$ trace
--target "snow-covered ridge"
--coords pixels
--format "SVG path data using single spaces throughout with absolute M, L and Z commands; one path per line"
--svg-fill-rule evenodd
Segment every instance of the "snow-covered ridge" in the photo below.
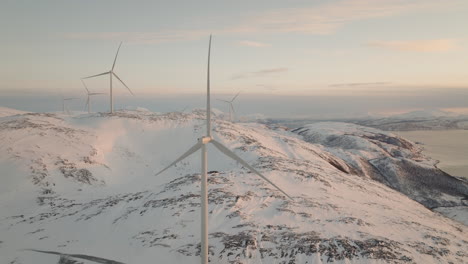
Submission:
M 420 110 L 379 118 L 371 118 L 351 121 L 351 122 L 362 125 L 389 131 L 403 131 L 426 130 L 436 130 L 459 129 L 468 129 L 468 115 L 458 113 L 439 110 Z
M 14 109 L 3 107 L 0 106 L 0 117 L 10 116 L 22 114 L 27 113 L 27 112 Z
M 157 114 L 146 111 L 121 111 L 114 114 L 89 114 L 70 117 L 56 114 L 24 114 L 0 118 L 0 163 L 3 183 L 0 192 L 0 263 L 57 263 L 59 256 L 19 250 L 27 248 L 99 257 L 126 263 L 150 263 L 156 259 L 162 263 L 199 263 L 199 156 L 195 154 L 158 177 L 153 175 L 194 143 L 204 132 L 203 112 Z M 315 144 L 304 141 L 301 135 L 257 124 L 237 124 L 215 119 L 213 135 L 294 197 L 292 202 L 234 162 L 219 154 L 216 149 L 209 148 L 209 208 L 210 260 L 214 263 L 447 263 L 467 263 L 467 227 L 431 211 L 404 195 L 369 177 L 363 177 L 350 161 L 325 144 Z M 360 141 L 358 154 L 368 158 L 378 154 L 379 147 L 365 148 Z M 74 259 L 78 263 L 91 263 L 72 257 L 61 257 Z M 413 150 L 407 150 L 400 155 L 413 155 Z
M 340 118 L 324 120 L 315 118 L 315 119 L 308 118 L 302 119 L 268 119 L 261 121 L 270 124 L 280 124 L 294 128 L 302 127 L 312 123 L 333 121 L 334 122 L 342 122 L 351 123 L 363 126 L 375 128 L 386 131 L 405 131 L 428 130 L 468 130 L 468 115 L 464 112 L 457 113 L 439 110 L 422 110 L 387 116 L 388 115 L 371 115 L 363 117 L 347 118 Z
M 347 165 L 352 168 L 355 174 L 365 176 L 383 183 L 405 194 L 429 208 L 444 207 L 468 206 L 468 184 L 462 180 L 451 176 L 440 170 L 435 166 L 437 161 L 423 155 L 419 146 L 392 133 L 348 123 L 341 123 L 328 122 L 309 125 L 293 130 L 298 134 L 302 135 L 306 141 L 324 146 L 328 152 L 346 161 Z

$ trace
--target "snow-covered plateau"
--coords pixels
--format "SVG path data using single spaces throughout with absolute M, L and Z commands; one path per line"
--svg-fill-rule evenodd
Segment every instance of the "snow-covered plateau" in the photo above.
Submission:
M 467 206 L 468 184 L 436 169 L 436 162 L 422 154 L 418 146 L 388 132 L 352 124 L 338 123 L 316 123 L 293 130 L 254 123 L 232 123 L 214 117 L 213 136 L 240 156 L 292 196 L 290 200 L 255 175 L 209 146 L 209 256 L 212 263 L 468 263 L 468 215 Z M 20 264 L 83 263 L 200 263 L 200 154 L 196 153 L 157 177 L 155 173 L 171 163 L 205 134 L 204 112 L 162 114 L 136 110 L 119 111 L 113 114 L 96 113 L 69 116 L 56 113 L 28 113 L 0 108 L 0 263 Z
M 369 115 L 360 117 L 348 118 L 322 119 L 324 118 L 304 118 L 300 119 L 296 118 L 286 118 L 280 119 L 276 118 L 270 119 L 264 118 L 261 122 L 269 124 L 278 124 L 294 128 L 305 126 L 305 125 L 319 122 L 330 121 L 335 121 L 358 124 L 362 126 L 371 127 L 386 131 L 409 131 L 448 130 L 468 130 L 468 115 L 464 114 L 458 114 L 454 112 L 449 112 L 438 110 L 424 110 L 419 111 L 413 111 L 401 114 L 387 116 L 381 115 Z

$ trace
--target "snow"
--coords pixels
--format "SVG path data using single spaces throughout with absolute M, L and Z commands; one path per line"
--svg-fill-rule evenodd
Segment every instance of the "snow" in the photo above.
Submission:
M 436 167 L 437 161 L 423 155 L 420 147 L 411 142 L 391 133 L 347 123 L 339 123 L 327 122 L 304 126 L 293 131 L 302 135 L 306 141 L 320 144 L 326 147 L 322 152 L 329 152 L 345 161 L 346 165 L 339 164 L 345 171 L 371 178 L 405 194 L 429 208 L 434 209 L 451 218 L 462 223 L 467 223 L 466 216 L 463 212 L 467 208 L 466 196 L 468 192 L 468 183 L 462 179 L 450 176 Z
M 0 117 L 4 117 L 9 116 L 18 115 L 26 113 L 25 111 L 22 111 L 14 109 L 3 107 L 0 106 Z
M 401 114 L 394 115 L 390 116 L 391 118 L 400 119 L 405 119 L 422 118 L 426 118 L 447 117 L 452 117 L 457 116 L 457 114 L 452 112 L 445 111 L 437 109 L 432 109 L 434 110 L 423 110 L 413 111 Z
M 116 112 L 112 115 L 99 113 L 74 115 L 24 113 L 0 118 L 0 163 L 2 182 L 0 193 L 0 263 L 56 263 L 58 256 L 23 250 L 27 248 L 93 256 L 129 263 L 149 263 L 155 260 L 162 263 L 199 263 L 200 201 L 200 155 L 196 153 L 159 176 L 154 175 L 193 145 L 205 132 L 204 112 L 159 114 L 136 109 Z M 301 135 L 253 123 L 232 123 L 215 118 L 212 135 L 295 198 L 292 202 L 259 178 L 209 145 L 209 223 L 211 262 L 218 263 L 323 263 L 330 261 L 338 263 L 398 263 L 410 260 L 416 263 L 468 262 L 466 226 L 432 211 L 401 193 L 369 177 L 346 172 L 352 159 L 346 159 L 347 150 L 329 147 L 326 142 L 328 135 L 344 135 L 349 132 L 370 135 L 377 131 L 334 124 L 320 124 L 314 134 L 319 142 L 306 142 Z M 363 140 L 349 141 L 344 141 L 353 155 L 370 158 L 396 147 L 388 146 L 379 149 Z

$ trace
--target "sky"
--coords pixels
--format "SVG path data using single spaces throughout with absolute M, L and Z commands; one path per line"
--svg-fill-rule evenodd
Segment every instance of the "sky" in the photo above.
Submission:
M 168 101 L 173 100 L 175 108 L 199 97 L 205 90 L 208 35 L 213 34 L 212 59 L 212 89 L 215 98 L 226 99 L 241 91 L 238 104 L 272 114 L 284 98 L 285 115 L 323 114 L 315 105 L 333 105 L 335 113 L 386 111 L 440 107 L 445 108 L 460 109 L 468 106 L 459 96 L 468 94 L 468 0 L 332 0 L 300 1 L 296 0 L 240 1 L 89 1 L 85 0 L 63 1 L 41 1 L 3 0 L 0 12 L 0 104 L 18 108 L 31 108 L 30 98 L 39 98 L 59 95 L 84 97 L 85 93 L 80 78 L 108 71 L 111 67 L 119 42 L 123 42 L 114 72 L 135 92 L 135 97 L 129 97 L 128 92 L 121 84 L 116 83 L 114 91 L 122 107 L 140 103 L 151 98 Z M 91 92 L 108 92 L 108 76 L 85 80 Z M 256 101 L 258 105 L 269 104 L 271 108 L 251 107 Z M 183 103 L 175 101 L 183 97 Z M 404 102 L 418 101 L 413 104 Z

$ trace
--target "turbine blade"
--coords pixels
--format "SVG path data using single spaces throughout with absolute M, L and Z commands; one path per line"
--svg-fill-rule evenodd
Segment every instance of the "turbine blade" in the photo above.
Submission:
M 127 85 L 113 72 L 111 73 L 127 88 L 132 95 L 135 95 L 133 93 Z
M 202 147 L 203 144 L 200 142 L 199 142 L 192 147 L 186 152 L 181 156 L 169 165 L 162 170 L 155 174 L 155 176 L 157 176 L 174 165 L 192 154 Z
M 105 75 L 111 73 L 109 72 L 105 72 L 103 73 L 94 75 L 82 78 L 82 79 L 86 79 L 95 77 Z
M 90 95 L 88 95 L 85 107 L 88 107 L 90 99 Z
M 211 110 L 210 91 L 210 65 L 211 47 L 212 35 L 210 35 L 209 42 L 208 53 L 207 72 L 207 101 L 206 116 L 207 132 L 207 136 L 210 137 L 211 133 Z
M 264 176 L 254 168 L 251 166 L 246 162 L 239 157 L 233 152 L 224 146 L 220 143 L 213 139 L 210 142 L 214 144 L 216 148 L 217 148 L 223 153 L 229 157 L 237 161 L 250 170 L 256 174 L 271 185 L 288 197 L 289 199 L 293 200 L 291 196 L 290 196 L 284 191 Z
M 103 95 L 108 93 L 91 93 L 88 95 Z
M 220 99 L 216 99 L 223 102 L 229 103 L 231 102 L 224 100 Z
M 83 84 L 85 89 L 86 89 L 86 90 L 89 95 L 89 91 L 83 79 L 80 79 L 82 83 Z
M 63 256 L 81 259 L 88 260 L 92 261 L 96 263 L 115 264 L 125 264 L 125 263 L 107 259 L 98 257 L 81 254 L 70 254 L 59 252 L 51 251 L 47 251 L 31 249 L 27 249 L 25 250 L 31 251 L 48 254 L 58 255 L 59 256 Z
M 116 53 L 116 54 L 113 64 L 111 71 L 114 69 L 116 62 L 119 51 L 122 44 L 122 42 L 121 42 Z
M 237 98 L 240 93 L 240 90 L 233 98 L 230 102 L 232 102 Z
M 235 111 L 232 103 L 230 103 L 230 107 L 234 116 L 236 115 L 236 112 Z M 234 117 L 234 119 L 235 119 L 235 118 Z

